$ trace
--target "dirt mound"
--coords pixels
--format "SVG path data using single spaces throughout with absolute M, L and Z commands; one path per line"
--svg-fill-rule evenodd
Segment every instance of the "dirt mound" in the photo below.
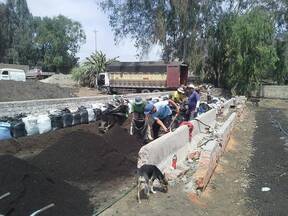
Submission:
M 25 215 L 29 215 L 35 211 L 54 202 L 55 206 L 42 213 L 41 216 L 49 215 L 60 216 L 69 216 L 90 215 L 92 214 L 92 210 L 89 204 L 88 196 L 81 190 L 55 178 L 51 178 L 39 169 L 31 165 L 24 161 L 11 156 L 0 156 L 0 180 L 1 184 L 0 191 L 0 195 L 10 192 L 11 195 L 1 200 L 0 201 L 0 214 L 12 216 Z
M 57 85 L 42 83 L 38 81 L 34 81 L 28 80 L 26 82 L 8 81 L 0 80 L 0 102 L 13 101 L 33 100 L 40 99 L 66 98 L 72 97 L 76 96 L 74 94 L 74 90 L 69 88 L 62 88 Z
M 41 82 L 46 83 L 53 84 L 57 84 L 62 87 L 70 87 L 70 88 L 74 86 L 77 86 L 77 82 L 72 79 L 72 75 L 70 74 L 56 74 L 54 75 L 53 75 L 45 79 L 41 80 Z
M 61 138 L 53 145 L 49 147 L 33 158 L 30 162 L 36 166 L 44 170 L 48 173 L 56 177 L 70 181 L 93 180 L 97 180 L 101 181 L 110 180 L 116 177 L 127 176 L 131 175 L 136 168 L 138 151 L 142 147 L 135 137 L 130 136 L 126 130 L 116 125 L 109 133 L 102 136 L 84 131 L 74 131 Z

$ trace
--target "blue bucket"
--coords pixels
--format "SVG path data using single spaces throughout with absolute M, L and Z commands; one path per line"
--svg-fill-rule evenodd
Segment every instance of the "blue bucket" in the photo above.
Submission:
M 4 140 L 12 138 L 10 128 L 10 125 L 11 127 L 10 123 L 4 122 L 0 122 L 0 140 Z

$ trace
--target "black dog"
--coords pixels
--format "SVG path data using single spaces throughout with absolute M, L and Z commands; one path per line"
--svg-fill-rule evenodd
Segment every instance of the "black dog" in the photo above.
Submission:
M 156 193 L 153 188 L 153 183 L 155 179 L 158 179 L 165 193 L 166 192 L 168 191 L 168 182 L 166 178 L 162 173 L 155 165 L 151 165 L 145 164 L 137 170 L 137 176 L 138 174 L 137 183 L 137 194 L 138 202 L 141 203 L 140 196 L 140 192 L 143 188 L 145 192 L 145 193 L 149 199 L 150 191 L 153 193 Z

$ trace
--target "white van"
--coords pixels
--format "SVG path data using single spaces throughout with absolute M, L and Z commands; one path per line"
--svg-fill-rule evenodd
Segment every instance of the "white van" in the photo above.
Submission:
M 7 80 L 22 81 L 26 81 L 26 75 L 24 71 L 24 70 L 15 69 L 9 68 L 3 68 L 1 69 L 0 70 L 0 80 Z

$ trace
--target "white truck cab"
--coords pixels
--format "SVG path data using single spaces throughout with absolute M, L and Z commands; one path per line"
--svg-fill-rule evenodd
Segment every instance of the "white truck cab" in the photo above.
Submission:
M 102 73 L 99 73 L 97 80 L 97 83 L 99 87 L 109 87 L 110 85 L 109 74 L 106 72 Z
M 24 71 L 24 70 L 15 69 L 9 68 L 3 68 L 1 69 L 0 70 L 0 80 L 7 80 L 22 81 L 26 81 L 26 75 Z

